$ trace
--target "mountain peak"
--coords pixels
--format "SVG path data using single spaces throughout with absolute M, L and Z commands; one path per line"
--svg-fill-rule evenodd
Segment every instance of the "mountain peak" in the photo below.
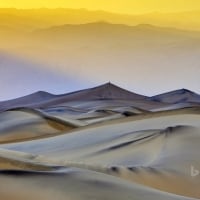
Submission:
M 108 25 L 112 24 L 107 21 L 103 20 L 99 20 L 99 21 L 88 23 L 89 24 L 104 24 L 102 25 L 106 24 L 110 24 Z
M 194 92 L 190 90 L 183 88 L 178 90 L 176 90 L 181 92 L 184 93 L 193 93 L 194 95 Z
M 108 82 L 104 84 L 99 86 L 100 87 L 120 87 L 116 85 L 111 82 Z
M 45 91 L 37 91 L 37 92 L 30 94 L 30 95 L 35 96 L 45 97 L 49 96 L 50 98 L 50 96 L 54 96 L 54 95 Z M 29 96 L 29 95 L 28 95 L 28 96 Z
M 108 82 L 104 84 L 91 89 L 91 94 L 93 93 L 95 97 L 102 99 L 136 99 L 142 99 L 146 98 L 145 96 L 134 93 L 120 87 L 110 82 Z
M 78 91 L 66 94 L 61 95 L 62 100 L 69 101 L 77 101 L 84 100 L 82 101 L 89 100 L 131 100 L 142 100 L 146 98 L 146 96 L 141 95 L 131 92 L 116 85 L 110 82 L 107 82 L 107 83 L 91 88 Z
M 158 95 L 151 97 L 152 100 L 157 101 L 163 102 L 166 103 L 185 103 L 187 102 L 200 103 L 200 95 L 199 95 L 194 92 L 184 88 L 180 89 L 172 91 Z
M 147 29 L 154 29 L 156 27 L 154 25 L 148 24 L 139 24 L 134 27 L 140 28 L 144 29 L 142 28 Z
M 2 102 L 1 101 L 1 105 L 0 103 L 1 110 L 5 110 L 18 107 L 29 107 L 34 104 L 35 104 L 54 99 L 56 96 L 47 92 L 43 91 L 37 91 L 37 92 L 21 97 L 14 99 Z

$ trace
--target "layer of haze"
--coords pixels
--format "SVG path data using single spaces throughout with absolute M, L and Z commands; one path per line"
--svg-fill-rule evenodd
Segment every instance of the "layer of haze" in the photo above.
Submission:
M 142 0 L 116 0 L 79 0 L 71 1 L 61 0 L 57 1 L 53 0 L 28 0 L 30 1 L 24 0 L 2 0 L 4 1 L 0 1 L 0 7 L 29 8 L 42 8 L 40 7 L 53 8 L 64 7 L 71 8 L 84 8 L 92 10 L 105 10 L 111 12 L 125 13 L 134 14 L 138 14 L 157 11 L 158 12 L 173 12 L 189 10 L 195 10 L 200 9 L 200 1 L 198 0 Z
M 186 12 L 166 14 L 158 13 L 154 13 L 143 15 L 122 15 L 99 11 L 90 11 L 82 9 L 33 9 L 28 10 L 6 9 L 0 9 L 0 85 L 2 86 L 0 96 L 0 101 L 3 100 L 17 97 L 34 92 L 38 90 L 43 90 L 54 93 L 63 93 L 90 87 L 110 81 L 120 86 L 141 94 L 152 95 L 175 89 L 186 88 L 200 93 L 199 85 L 200 59 L 200 12 Z M 186 32 L 180 29 L 188 29 Z

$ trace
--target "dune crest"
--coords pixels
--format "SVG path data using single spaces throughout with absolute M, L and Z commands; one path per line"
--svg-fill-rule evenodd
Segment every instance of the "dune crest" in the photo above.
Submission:
M 199 187 L 200 182 L 196 172 L 200 169 L 199 145 L 200 141 L 200 118 L 199 95 L 185 89 L 178 90 L 152 97 L 148 97 L 130 92 L 111 83 L 107 83 L 96 87 L 61 95 L 55 95 L 41 91 L 19 98 L 0 103 L 0 118 L 1 122 L 0 129 L 0 176 L 2 180 L 0 190 L 2 197 L 6 200 L 13 200 L 17 198 L 24 200 L 31 196 L 38 199 L 70 199 L 74 200 L 93 199 L 136 199 L 191 200 L 200 198 Z M 45 190 L 40 188 L 45 185 Z M 10 187 L 5 188 L 5 184 Z

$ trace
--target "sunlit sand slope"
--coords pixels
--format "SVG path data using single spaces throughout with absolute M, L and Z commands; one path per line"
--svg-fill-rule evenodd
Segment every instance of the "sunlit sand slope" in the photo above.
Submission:
M 200 165 L 200 108 L 197 103 L 193 104 L 184 100 L 188 106 L 176 107 L 177 103 L 162 103 L 157 107 L 159 111 L 144 109 L 133 106 L 134 102 L 142 102 L 147 104 L 154 101 L 146 97 L 134 95 L 133 99 L 123 98 L 116 95 L 117 91 L 111 90 L 112 98 L 108 100 L 104 97 L 100 98 L 102 94 L 110 95 L 95 88 L 95 94 L 90 90 L 86 91 L 92 99 L 62 101 L 58 100 L 57 104 L 52 103 L 39 108 L 25 106 L 9 109 L 0 113 L 0 176 L 1 180 L 0 187 L 1 197 L 6 200 L 19 199 L 56 199 L 60 200 L 109 199 L 140 200 L 152 199 L 173 200 L 200 199 L 199 187 L 200 183 L 199 175 Z M 179 100 L 186 94 L 173 92 L 166 95 L 157 96 L 157 101 L 168 101 L 169 95 Z M 73 100 L 77 94 L 85 98 L 84 91 L 72 94 Z M 193 99 L 187 92 L 187 99 Z M 174 107 L 168 110 L 165 105 Z M 194 99 L 199 99 L 195 93 Z M 67 98 L 68 94 L 60 98 Z

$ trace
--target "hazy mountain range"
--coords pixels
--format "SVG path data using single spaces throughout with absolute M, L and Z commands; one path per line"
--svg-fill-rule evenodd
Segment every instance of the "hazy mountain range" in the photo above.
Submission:
M 37 9 L 26 9 L 26 10 L 11 8 L 0 8 L 0 26 L 5 28 L 9 28 L 27 30 L 31 30 L 39 28 L 43 28 L 52 26 L 56 25 L 71 24 L 76 24 L 89 23 L 99 21 L 106 21 L 112 23 L 131 25 L 144 24 L 150 24 L 158 26 L 176 27 L 177 28 L 186 29 L 199 30 L 200 20 L 200 11 L 193 11 L 173 13 L 162 13 L 156 12 L 138 15 L 132 15 L 112 13 L 107 12 L 99 10 L 100 11 L 91 11 L 84 9 L 64 9 L 66 8 L 50 9 L 45 8 Z
M 148 95 L 151 95 L 181 88 L 188 88 L 196 92 L 200 92 L 198 87 L 199 83 L 200 61 L 200 31 L 181 30 L 176 28 L 163 27 L 169 25 L 162 23 L 162 27 L 154 25 L 153 21 L 140 21 L 133 20 L 136 16 L 121 15 L 99 11 L 76 10 L 66 9 L 40 9 L 32 10 L 0 9 L 0 48 L 0 67 L 1 73 L 0 80 L 0 84 L 5 86 L 5 90 L 1 95 L 1 99 L 8 99 L 27 94 L 41 89 L 55 93 L 62 93 L 74 90 L 81 89 L 105 82 L 111 81 L 131 90 Z M 191 25 L 190 14 L 185 13 Z M 167 17 L 172 27 L 174 23 Z M 152 16 L 161 14 L 153 12 Z M 16 94 L 9 92 L 10 90 L 14 90 Z M 199 12 L 194 12 L 195 17 Z M 132 20 L 133 24 L 128 22 Z M 153 18 L 147 17 L 148 20 Z M 22 90 L 25 85 L 26 89 Z M 184 21 L 182 16 L 181 20 Z
M 73 92 L 59 95 L 55 95 L 44 91 L 39 91 L 31 94 L 8 101 L 0 102 L 0 111 L 19 108 L 37 108 L 42 109 L 50 107 L 56 107 L 71 106 L 74 104 L 79 105 L 78 101 L 79 102 L 90 102 L 96 105 L 96 101 L 100 106 L 102 101 L 102 106 L 107 103 L 112 102 L 111 106 L 115 107 L 116 105 L 124 107 L 130 104 L 137 109 L 142 109 L 147 111 L 151 111 L 155 109 L 160 109 L 164 110 L 167 109 L 171 110 L 171 107 L 179 109 L 182 108 L 195 106 L 200 104 L 200 95 L 186 89 L 181 89 L 165 93 L 150 97 L 142 95 L 129 91 L 111 83 L 107 83 L 105 84 L 91 88 Z

